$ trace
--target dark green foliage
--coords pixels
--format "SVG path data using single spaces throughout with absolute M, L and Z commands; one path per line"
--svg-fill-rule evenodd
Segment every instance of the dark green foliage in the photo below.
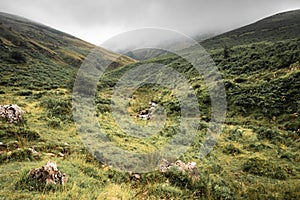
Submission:
M 21 140 L 32 141 L 40 139 L 40 135 L 38 132 L 30 130 L 31 129 L 26 128 L 26 126 L 21 126 L 23 125 L 17 126 L 9 124 L 0 123 L 0 131 L 1 141 L 6 140 L 10 141 L 11 140 Z
M 109 112 L 111 111 L 111 103 L 112 103 L 110 99 L 104 99 L 97 97 L 99 98 L 96 98 L 95 102 L 97 106 L 98 109 L 97 109 L 100 113 Z
M 258 158 L 249 158 L 243 165 L 243 171 L 256 175 L 261 176 L 265 176 L 270 177 L 276 179 L 284 180 L 287 179 L 288 176 L 286 171 L 280 166 L 269 161 L 262 160 Z
M 261 143 L 257 143 L 259 144 L 250 144 L 247 149 L 255 152 L 259 152 L 265 149 L 271 148 Z
M 225 59 L 229 58 L 230 54 L 230 48 L 227 46 L 225 46 L 223 50 L 223 55 L 224 59 Z
M 105 175 L 115 183 L 119 184 L 124 183 L 130 181 L 130 177 L 128 173 L 124 172 L 122 172 L 110 169 L 111 170 L 106 171 L 105 174 Z
M 42 102 L 41 105 L 45 107 L 47 110 L 47 118 L 48 116 L 51 120 L 54 127 L 58 125 L 59 123 L 58 119 L 59 120 L 64 121 L 72 121 L 72 108 L 71 99 L 54 99 L 50 98 L 52 99 L 47 99 Z
M 15 94 L 18 96 L 31 96 L 32 95 L 32 91 L 30 90 L 22 90 L 18 92 Z
M 231 129 L 230 128 L 229 133 L 228 139 L 235 141 L 239 141 L 242 137 L 242 133 L 243 134 L 239 129 Z
M 0 164 L 8 162 L 17 161 L 19 162 L 24 161 L 33 161 L 38 160 L 41 158 L 37 155 L 33 155 L 32 151 L 29 149 L 18 149 L 4 153 L 1 153 L 0 156 Z
M 238 148 L 231 144 L 228 145 L 227 144 L 223 151 L 223 153 L 231 155 L 237 155 L 242 153 L 242 151 Z
M 279 42 L 272 44 L 265 43 L 257 44 L 253 44 L 252 46 L 260 50 L 256 53 L 260 56 L 253 59 L 253 54 L 248 52 L 254 51 L 250 47 L 244 46 L 233 48 L 230 59 L 221 59 L 222 55 L 219 53 L 214 53 L 211 55 L 222 72 L 225 79 L 224 85 L 226 89 L 229 115 L 254 116 L 271 119 L 280 116 L 278 119 L 284 121 L 281 117 L 284 114 L 289 114 L 298 113 L 299 103 L 296 99 L 300 99 L 299 93 L 296 88 L 300 88 L 300 72 L 290 63 L 297 63 L 297 56 L 300 52 L 300 49 L 298 40 L 292 40 L 284 42 Z M 290 130 L 295 130 L 298 126 L 295 120 L 291 120 L 293 125 L 286 125 L 286 128 Z M 282 61 L 284 55 L 288 56 L 288 60 Z M 276 56 L 279 54 L 283 54 L 280 56 Z M 253 75 L 254 71 L 257 75 Z M 234 77 L 234 81 L 230 80 Z
M 294 162 L 292 161 L 298 162 L 295 160 L 297 155 L 296 153 L 293 153 L 289 151 L 288 151 L 284 153 L 280 156 L 280 158 L 290 160 L 288 161 Z
M 168 112 L 171 113 L 177 113 L 181 111 L 180 105 L 179 102 L 169 102 L 165 105 L 168 109 Z
M 175 187 L 170 186 L 166 186 L 162 184 L 157 184 L 153 187 L 149 188 L 149 196 L 152 196 L 158 199 L 164 199 L 162 198 L 169 199 L 181 199 L 188 198 L 191 196 L 187 197 L 184 197 L 182 190 L 179 189 Z
M 234 199 L 234 193 L 232 191 L 231 187 L 228 185 L 227 185 L 226 181 L 219 178 L 218 180 L 212 181 L 211 190 L 211 194 L 214 199 Z
M 292 121 L 288 121 L 285 123 L 284 124 L 284 128 L 287 130 L 296 131 L 300 130 L 300 121 L 298 120 L 294 120 Z
M 20 52 L 18 51 L 14 51 L 10 53 L 12 54 L 10 55 L 12 59 L 13 59 L 15 63 L 26 63 L 26 57 Z
M 47 121 L 47 123 L 49 127 L 54 128 L 56 129 L 61 127 L 61 122 L 60 118 L 52 117 L 53 118 L 48 118 Z
M 198 126 L 198 130 L 208 129 L 206 128 L 208 128 L 208 124 L 203 121 L 200 121 L 199 125 Z
M 262 128 L 258 128 L 258 129 L 254 131 L 257 133 L 257 138 L 261 140 L 263 139 L 274 140 L 278 135 L 279 137 L 279 133 L 276 130 L 268 129 L 261 127 Z
M 79 169 L 82 171 L 82 172 L 90 177 L 94 178 L 98 180 L 102 179 L 101 178 L 101 175 L 103 174 L 99 174 L 97 170 L 93 167 L 89 167 L 87 166 Z
M 199 178 L 200 179 L 197 179 L 187 172 L 185 171 L 180 170 L 177 166 L 171 166 L 166 174 L 166 178 L 167 177 L 171 184 L 175 186 L 184 189 L 188 189 L 197 192 L 197 194 L 200 194 L 207 193 L 207 186 L 205 181 L 205 177 L 202 173 Z
M 20 132 L 21 136 L 22 137 L 28 140 L 28 141 L 35 140 L 41 139 L 40 138 L 40 134 L 35 131 L 29 130 L 30 129 L 25 129 Z

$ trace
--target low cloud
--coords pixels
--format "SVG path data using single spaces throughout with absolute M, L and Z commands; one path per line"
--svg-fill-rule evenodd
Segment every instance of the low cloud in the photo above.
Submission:
M 300 8 L 300 2 L 296 0 L 275 0 L 271 1 L 267 0 L 254 0 L 250 1 L 236 0 L 226 0 L 222 1 L 216 0 L 149 0 L 145 1 L 137 0 L 103 0 L 97 1 L 87 0 L 83 1 L 71 0 L 59 0 L 55 1 L 45 0 L 2 0 L 0 4 L 1 11 L 22 16 L 53 27 L 81 38 L 95 44 L 99 44 L 116 34 L 134 29 L 149 27 L 157 27 L 179 31 L 192 36 L 210 32 L 224 32 L 250 23 L 270 15 L 280 12 Z

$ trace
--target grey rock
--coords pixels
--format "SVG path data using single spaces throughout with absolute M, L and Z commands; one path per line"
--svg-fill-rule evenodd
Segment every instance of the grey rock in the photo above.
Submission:
M 67 175 L 64 173 L 62 173 L 58 170 L 57 165 L 56 163 L 52 161 L 48 161 L 47 164 L 40 168 L 35 168 L 29 171 L 28 176 L 29 178 L 34 179 L 41 183 L 50 184 L 59 184 L 64 185 L 67 181 Z
M 23 116 L 24 112 L 18 105 L 14 104 L 9 104 L 11 105 L 0 105 L 0 118 L 6 119 L 5 120 L 9 123 L 15 123 L 19 122 L 23 120 Z

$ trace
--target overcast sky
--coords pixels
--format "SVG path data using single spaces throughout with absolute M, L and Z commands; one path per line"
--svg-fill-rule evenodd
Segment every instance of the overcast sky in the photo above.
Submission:
M 0 0 L 0 11 L 22 16 L 44 24 L 73 35 L 92 43 L 98 45 L 113 36 L 123 32 L 135 29 L 147 27 L 157 27 L 179 31 L 191 36 L 198 34 L 210 32 L 224 32 L 253 22 L 276 13 L 291 10 L 300 9 L 300 0 Z

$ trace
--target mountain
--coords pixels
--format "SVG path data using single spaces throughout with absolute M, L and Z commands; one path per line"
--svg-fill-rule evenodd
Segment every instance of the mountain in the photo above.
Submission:
M 298 90 L 300 86 L 299 82 L 300 34 L 300 10 L 277 14 L 257 22 L 203 41 L 200 43 L 208 52 L 222 75 L 226 89 L 228 106 L 228 115 L 254 118 L 254 122 L 258 118 L 269 120 L 276 119 L 276 123 L 283 129 L 296 131 L 300 128 L 300 124 L 297 122 L 298 118 L 292 118 L 293 115 L 299 116 L 300 98 Z M 175 55 L 168 54 L 144 61 L 144 63 L 154 62 L 168 65 L 185 74 L 199 93 L 200 98 L 208 94 L 200 87 L 204 83 L 196 75 L 191 65 Z M 122 75 L 122 72 L 131 67 L 131 65 L 120 68 L 109 74 L 113 80 Z M 184 53 L 188 54 L 192 52 L 198 51 L 194 46 L 184 50 Z M 202 105 L 201 109 L 206 111 L 210 100 Z M 205 113 L 206 117 L 210 113 Z
M 158 63 L 174 69 L 185 77 L 196 93 L 201 114 L 199 118 L 199 130 L 190 150 L 179 158 L 185 161 L 194 160 L 205 171 L 211 175 L 202 175 L 206 181 L 199 183 L 211 188 L 204 189 L 204 199 L 299 199 L 300 195 L 299 191 L 300 183 L 300 170 L 298 162 L 300 161 L 299 145 L 300 137 L 300 90 L 300 9 L 275 15 L 238 29 L 208 39 L 201 42 L 213 60 L 222 77 L 216 81 L 224 84 L 226 92 L 227 110 L 223 133 L 214 148 L 205 159 L 200 159 L 199 154 L 211 114 L 211 101 L 208 88 L 202 77 L 188 61 L 176 55 L 167 54 L 137 63 L 121 67 L 106 74 L 106 78 L 100 83 L 100 97 L 108 97 L 107 85 L 114 85 L 124 73 L 140 64 Z M 129 111 L 132 116 L 139 111 L 147 108 L 149 101 L 153 101 L 165 108 L 169 119 L 166 123 L 167 128 L 162 130 L 157 136 L 153 136 L 146 144 L 153 144 L 160 139 L 172 138 L 173 134 L 178 133 L 178 124 L 176 124 L 176 116 L 180 118 L 180 102 L 173 92 L 162 86 L 150 84 L 140 88 L 133 94 L 129 104 Z M 131 144 L 122 144 L 130 149 L 134 146 L 139 152 L 144 152 L 146 147 L 131 139 L 120 131 L 118 136 Z M 189 191 L 197 192 L 186 182 L 181 184 L 175 181 L 166 187 L 190 188 Z M 185 55 L 195 55 L 198 50 L 200 58 L 202 51 L 194 47 L 183 50 Z M 99 107 L 104 111 L 110 111 L 103 99 L 103 103 L 99 103 Z M 115 124 L 111 122 L 105 125 L 118 130 Z M 171 174 L 169 180 L 178 178 L 175 174 Z M 107 121 L 111 121 L 111 117 L 107 116 Z M 158 143 L 156 147 L 160 148 L 162 144 Z M 195 183 L 194 187 L 202 188 Z M 291 185 L 291 189 L 284 186 Z M 161 191 L 163 187 L 157 186 Z M 175 193 L 172 197 L 176 198 Z M 200 196 L 192 196 L 196 198 Z
M 265 18 L 254 23 L 232 31 L 227 32 L 212 38 L 206 40 L 201 42 L 204 47 L 210 49 L 223 47 L 227 45 L 231 46 L 242 45 L 260 42 L 261 41 L 271 41 L 269 42 L 279 41 L 287 39 L 299 38 L 300 28 L 300 10 L 293 10 L 295 11 L 290 11 L 278 14 Z
M 173 54 L 158 55 L 153 52 L 141 53 L 142 58 L 152 57 L 139 63 L 125 56 L 102 76 L 99 81 L 95 98 L 95 113 L 85 119 L 85 126 L 80 126 L 80 131 L 87 134 L 82 136 L 76 130 L 72 114 L 77 108 L 72 105 L 72 87 L 76 73 L 81 62 L 94 46 L 83 41 L 40 24 L 18 17 L 1 13 L 1 46 L 0 104 L 16 104 L 25 111 L 22 123 L 10 124 L 0 118 L 0 199 L 170 199 L 300 199 L 300 148 L 299 144 L 300 138 L 300 59 L 299 11 L 292 11 L 269 17 L 258 22 L 220 35 L 201 42 L 213 60 L 222 77 L 216 83 L 223 83 L 226 91 L 227 113 L 222 132 L 214 145 L 215 135 L 208 137 L 208 127 L 215 133 L 214 124 L 210 124 L 211 109 L 211 101 L 208 88 L 202 77 L 188 61 Z M 196 116 L 187 114 L 186 120 L 192 119 L 197 129 L 191 143 L 183 154 L 173 153 L 190 132 L 181 133 L 182 110 L 180 100 L 172 89 L 158 84 L 143 84 L 128 97 L 131 88 L 124 94 L 116 93 L 116 85 L 127 72 L 132 72 L 138 65 L 156 63 L 178 71 L 191 87 L 183 91 L 191 98 L 190 91 L 194 90 L 200 114 Z M 156 170 L 146 173 L 124 172 L 96 159 L 107 153 L 114 156 L 116 163 L 124 163 L 124 152 L 135 152 L 137 156 L 150 155 L 142 167 L 146 167 L 155 161 L 160 162 L 160 151 L 178 135 L 185 136 L 175 141 L 176 145 L 168 161 L 172 162 L 176 159 L 183 160 L 169 166 L 167 173 L 161 173 Z M 44 165 L 50 160 L 56 161 L 59 169 L 69 177 L 65 185 L 46 185 L 30 180 L 27 175 L 30 170 Z M 130 125 L 138 124 L 142 129 L 135 129 L 141 134 L 136 136 L 127 133 L 120 125 L 125 125 L 129 122 L 122 118 L 117 122 L 111 107 L 119 103 L 111 98 L 115 95 L 120 96 L 122 101 L 128 101 L 125 114 L 133 121 Z M 153 119 L 147 120 L 139 119 L 139 114 L 152 110 L 159 107 L 164 108 L 166 119 L 162 127 L 157 127 L 161 124 L 154 111 Z M 92 153 L 88 152 L 83 142 L 97 145 L 105 137 L 110 144 Z M 181 169 L 183 161 L 191 167 L 196 165 L 198 170 L 193 169 L 192 176 Z M 200 150 L 207 145 L 212 145 L 213 149 L 204 157 L 200 157 Z M 103 49 L 103 54 L 110 59 L 120 55 Z M 100 136 L 94 126 L 94 117 L 96 117 L 103 133 Z M 185 55 L 197 53 L 198 49 L 193 47 L 184 50 Z M 111 146 L 123 149 L 123 153 L 109 152 Z M 169 74 L 158 73 L 154 75 L 164 81 Z M 125 160 L 127 166 L 135 167 L 137 163 Z M 150 137 L 148 127 L 156 131 Z M 138 79 L 142 79 L 145 73 L 136 74 Z M 86 105 L 87 112 L 92 109 Z
M 4 13 L 0 13 L 0 44 L 1 58 L 0 65 L 2 73 L 1 74 L 1 85 L 18 86 L 34 88 L 45 87 L 59 87 L 65 85 L 70 78 L 75 76 L 76 71 L 86 57 L 96 46 L 81 40 L 75 37 L 51 28 L 47 26 L 13 15 Z M 114 66 L 115 67 L 134 62 L 134 60 L 125 56 L 120 55 L 99 47 L 98 50 L 106 60 L 113 60 L 118 58 Z
M 249 44 L 264 41 L 270 41 L 270 42 L 283 40 L 288 39 L 298 38 L 300 30 L 300 10 L 295 10 L 277 14 L 263 19 L 256 22 L 234 30 L 215 36 L 215 34 L 210 34 L 202 35 L 194 37 L 203 47 L 207 49 L 211 49 L 222 48 L 226 46 L 233 46 Z M 167 54 L 164 51 L 151 49 L 145 50 L 140 50 L 133 52 L 128 52 L 125 54 L 138 60 L 146 60 Z M 174 41 L 174 43 L 180 43 L 180 41 Z
M 125 48 L 123 51 L 119 51 L 119 53 L 121 53 L 137 60 L 144 61 L 142 60 L 147 60 L 153 58 L 155 58 L 161 56 L 166 55 L 169 53 L 167 51 L 160 49 L 155 49 L 151 48 L 145 49 L 139 49 L 137 45 L 136 47 L 132 48 L 136 50 L 132 51 L 127 51 Z M 169 48 L 175 45 L 179 46 L 177 47 L 186 45 L 186 40 L 185 42 L 182 38 L 180 39 L 167 41 L 161 41 L 160 45 L 164 48 L 167 49 L 171 49 Z M 193 38 L 196 41 L 201 42 L 216 35 L 215 33 L 208 33 L 206 34 L 198 35 Z

